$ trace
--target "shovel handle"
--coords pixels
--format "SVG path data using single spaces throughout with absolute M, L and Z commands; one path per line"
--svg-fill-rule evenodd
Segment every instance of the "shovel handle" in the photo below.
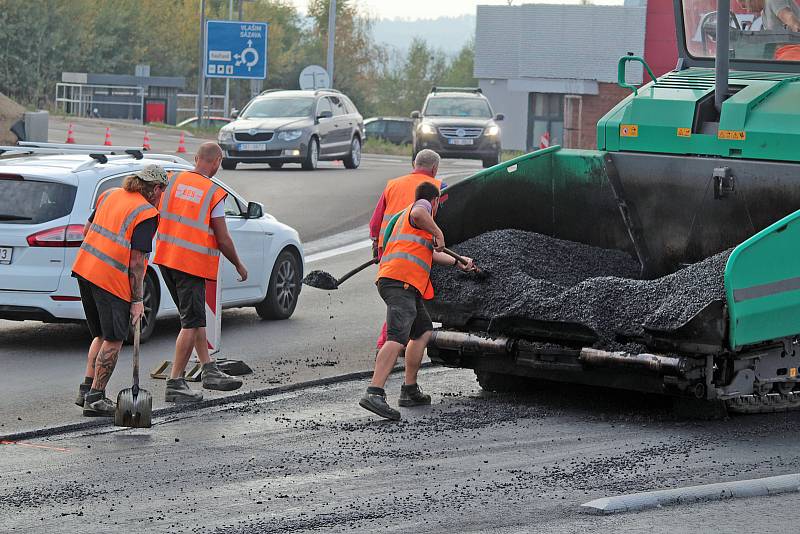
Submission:
M 139 357 L 140 347 L 141 325 L 141 318 L 133 325 L 134 329 L 133 356 L 133 389 L 138 392 L 139 386 Z
M 452 257 L 458 262 L 464 264 L 462 265 L 467 265 L 468 261 L 464 258 L 446 247 L 442 249 L 444 253 Z
M 366 262 L 352 270 L 347 273 L 337 280 L 337 287 L 345 281 L 359 272 L 365 269 L 370 266 L 378 263 L 378 258 L 374 258 Z

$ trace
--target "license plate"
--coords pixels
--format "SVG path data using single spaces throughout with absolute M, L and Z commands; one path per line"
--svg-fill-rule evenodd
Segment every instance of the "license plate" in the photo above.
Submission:
M 473 143 L 473 139 L 449 139 L 449 144 L 454 145 L 472 145 Z
M 0 264 L 10 264 L 12 258 L 13 248 L 9 247 L 0 247 Z
M 266 144 L 262 143 L 242 143 L 244 144 L 239 144 L 238 149 L 240 151 L 266 151 Z

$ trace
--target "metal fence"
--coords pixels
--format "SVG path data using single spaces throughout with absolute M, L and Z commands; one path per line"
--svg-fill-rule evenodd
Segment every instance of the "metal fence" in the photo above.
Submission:
M 87 117 L 99 117 L 133 119 L 141 120 L 144 106 L 145 88 L 138 86 L 99 85 L 58 82 L 56 86 L 55 105 L 56 111 L 61 111 L 66 114 Z
M 177 121 L 180 122 L 188 118 L 197 116 L 197 94 L 191 94 L 177 93 Z M 218 116 L 225 116 L 225 95 L 207 95 L 204 95 L 204 103 L 203 114 L 205 117 Z

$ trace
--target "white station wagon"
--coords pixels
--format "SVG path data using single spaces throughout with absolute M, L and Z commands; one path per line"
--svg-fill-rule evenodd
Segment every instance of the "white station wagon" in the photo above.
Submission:
M 169 173 L 192 169 L 188 162 L 172 155 L 144 154 L 137 150 L 119 153 L 110 147 L 81 150 L 79 146 L 67 145 L 61 148 L 44 144 L 37 148 L 0 147 L 6 157 L 0 157 L 0 319 L 65 322 L 85 320 L 76 279 L 71 276 L 71 268 L 82 239 L 82 230 L 99 194 L 110 188 L 121 186 L 124 178 L 150 164 L 162 165 Z M 261 204 L 247 201 L 220 180 L 213 180 L 229 193 L 225 203 L 226 222 L 237 249 L 249 272 L 248 281 L 240 282 L 232 265 L 223 257 L 221 296 L 223 308 L 254 306 L 258 314 L 264 319 L 287 319 L 293 314 L 300 292 L 304 260 L 302 246 L 297 231 L 265 213 Z M 142 340 L 151 337 L 156 325 L 156 318 L 177 316 L 178 312 L 157 268 L 149 264 L 144 293 L 145 316 L 142 323 Z

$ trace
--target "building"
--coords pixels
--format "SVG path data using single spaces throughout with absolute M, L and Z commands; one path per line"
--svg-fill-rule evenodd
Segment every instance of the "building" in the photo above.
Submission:
M 474 76 L 497 112 L 505 115 L 502 130 L 504 148 L 529 151 L 546 144 L 577 148 L 596 148 L 596 122 L 631 92 L 617 85 L 618 59 L 629 53 L 644 57 L 659 68 L 655 70 L 657 76 L 675 67 L 675 31 L 671 0 L 652 0 L 643 8 L 641 0 L 629 0 L 625 6 L 527 4 L 516 6 L 479 6 L 477 11 Z M 628 83 L 642 84 L 644 70 L 632 62 L 627 74 Z M 652 49 L 648 55 L 645 33 L 651 18 L 667 28 L 650 28 L 647 41 Z

